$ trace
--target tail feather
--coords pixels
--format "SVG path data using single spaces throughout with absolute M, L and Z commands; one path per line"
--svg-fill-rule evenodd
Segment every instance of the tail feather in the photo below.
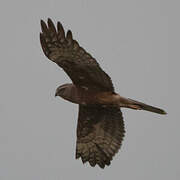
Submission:
M 129 100 L 128 98 L 129 102 L 131 102 L 131 104 L 137 106 L 137 109 L 144 110 L 156 113 L 161 114 L 167 114 L 164 110 L 159 108 L 148 105 L 141 102 L 130 99 Z

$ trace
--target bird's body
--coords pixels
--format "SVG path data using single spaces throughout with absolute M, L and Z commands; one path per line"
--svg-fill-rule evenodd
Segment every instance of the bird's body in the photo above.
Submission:
M 78 104 L 87 105 L 87 104 L 91 105 L 96 104 L 109 105 L 117 105 L 118 107 L 118 100 L 117 96 L 120 96 L 116 94 L 111 92 L 97 92 L 86 87 L 79 87 L 73 84 L 64 84 L 58 88 L 56 92 L 56 96 L 59 96 L 73 103 Z
M 151 106 L 148 105 L 134 100 L 120 96 L 119 94 L 110 91 L 100 92 L 96 92 L 96 91 L 92 89 L 92 90 L 84 86 L 80 87 L 77 86 L 73 84 L 64 84 L 57 88 L 55 96 L 59 96 L 66 100 L 76 104 L 85 105 L 101 105 L 105 107 L 107 107 L 111 106 L 121 108 L 121 107 L 134 109 L 139 110 L 145 110 L 158 113 L 161 114 L 165 114 L 164 110 Z
M 48 58 L 62 68 L 68 75 L 71 79 L 73 83 L 69 84 L 65 84 L 58 87 L 55 95 L 63 98 L 71 102 L 79 105 L 79 109 L 77 133 L 76 158 L 82 157 L 81 158 L 83 162 L 89 161 L 90 165 L 94 167 L 97 163 L 102 169 L 106 165 L 110 165 L 113 156 L 117 153 L 121 146 L 125 131 L 122 113 L 120 109 L 122 107 L 153 112 L 160 114 L 166 114 L 164 110 L 127 98 L 121 96 L 115 92 L 111 79 L 101 68 L 95 59 L 81 47 L 79 45 L 77 41 L 73 39 L 72 34 L 69 29 L 65 37 L 65 33 L 63 27 L 59 21 L 57 24 L 57 30 L 52 21 L 48 18 L 48 27 L 44 21 L 41 21 L 42 34 L 40 32 L 40 39 L 43 51 Z

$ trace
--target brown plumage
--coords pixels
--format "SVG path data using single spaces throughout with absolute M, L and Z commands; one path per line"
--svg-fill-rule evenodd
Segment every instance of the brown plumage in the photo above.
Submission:
M 57 88 L 55 95 L 74 103 L 79 104 L 79 111 L 77 133 L 76 158 L 81 157 L 83 163 L 88 161 L 92 167 L 97 164 L 104 169 L 105 165 L 109 165 L 115 153 L 117 153 L 121 146 L 125 131 L 122 113 L 120 108 L 123 107 L 139 110 L 144 110 L 154 112 L 160 114 L 166 114 L 164 110 L 127 98 L 121 96 L 115 92 L 111 79 L 101 68 L 95 59 L 81 47 L 79 45 L 77 41 L 73 39 L 71 31 L 68 29 L 66 36 L 62 25 L 59 21 L 56 28 L 50 18 L 48 19 L 47 24 L 41 20 L 42 33 L 40 33 L 40 42 L 45 55 L 52 61 L 61 67 L 68 75 L 74 84 L 65 84 Z

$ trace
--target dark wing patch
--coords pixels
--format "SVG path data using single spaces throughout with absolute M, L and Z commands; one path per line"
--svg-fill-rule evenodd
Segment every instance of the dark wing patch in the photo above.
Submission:
M 83 163 L 88 161 L 92 167 L 98 164 L 102 169 L 106 165 L 110 165 L 110 162 L 115 154 L 120 149 L 123 138 L 125 132 L 123 119 L 122 114 L 119 108 L 114 107 L 110 107 L 92 106 L 87 106 L 79 105 L 79 112 L 77 132 L 76 156 L 76 158 L 81 157 Z
M 46 56 L 51 60 L 60 66 L 66 72 L 73 82 L 75 84 L 79 86 L 84 86 L 93 89 L 101 91 L 114 91 L 113 85 L 111 80 L 109 76 L 103 71 L 95 59 L 81 47 L 79 45 L 77 41 L 73 39 L 71 30 L 68 30 L 66 36 L 62 25 L 59 21 L 57 24 L 57 30 L 51 20 L 52 19 L 48 19 L 47 26 L 45 22 L 41 20 L 41 25 L 42 33 L 40 33 L 40 40 L 43 51 Z

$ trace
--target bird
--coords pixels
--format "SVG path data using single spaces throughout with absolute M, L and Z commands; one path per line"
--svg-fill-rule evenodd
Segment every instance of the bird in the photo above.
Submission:
M 128 98 L 123 97 L 116 93 L 111 79 L 107 73 L 102 69 L 94 57 L 89 54 L 84 48 L 80 46 L 78 42 L 73 38 L 71 30 L 65 31 L 61 23 L 58 20 L 56 28 L 51 18 L 47 18 L 47 22 L 40 20 L 41 27 L 40 38 L 40 43 L 43 51 L 46 57 L 63 69 L 70 78 L 72 82 L 61 85 L 56 89 L 55 95 L 73 103 L 78 104 L 79 108 L 78 118 L 76 148 L 76 154 L 75 152 L 76 159 L 81 158 L 83 163 L 89 162 L 90 166 L 94 167 L 97 165 L 101 168 L 103 168 L 110 165 L 114 155 L 120 150 L 125 133 L 125 127 L 121 108 L 128 108 L 136 110 L 143 110 L 165 115 L 167 113 L 162 109 L 148 105 L 144 103 Z

